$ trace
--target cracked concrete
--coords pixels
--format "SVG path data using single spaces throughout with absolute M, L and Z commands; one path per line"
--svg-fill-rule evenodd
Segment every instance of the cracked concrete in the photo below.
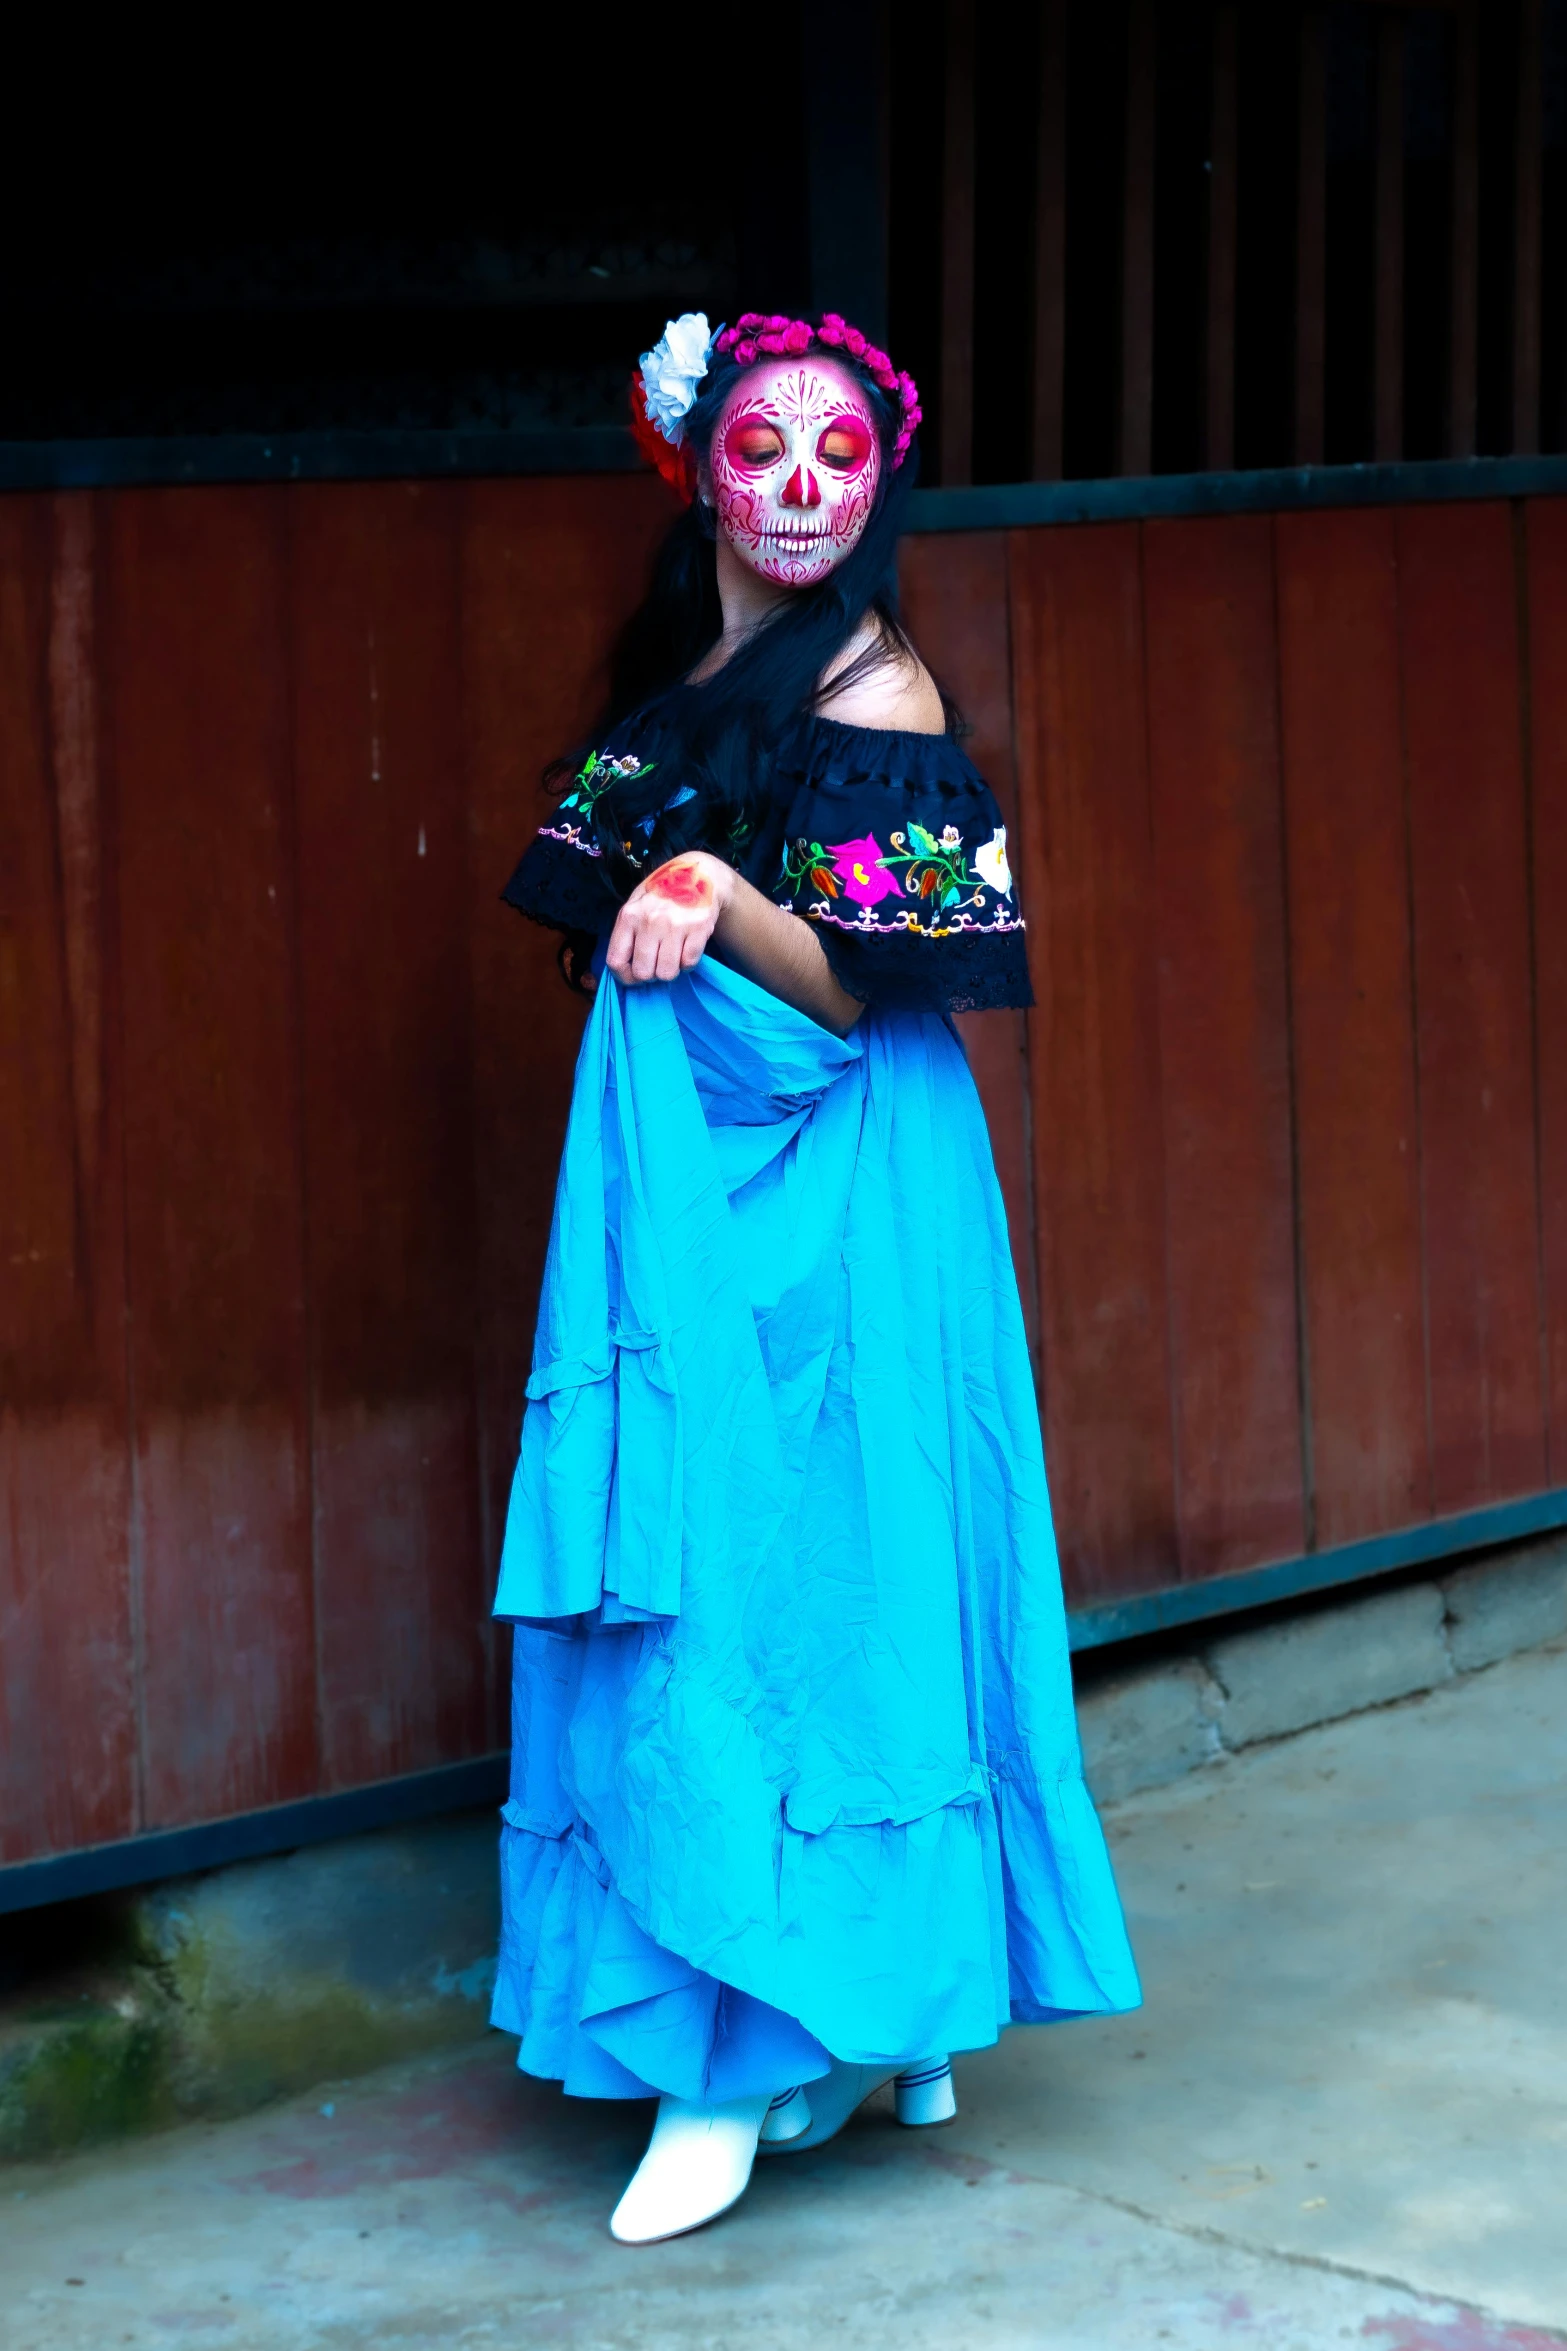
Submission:
M 1567 2344 L 1567 2234 L 1559 2226 L 1567 2147 L 1563 1825 L 1567 1818 L 1567 1651 L 1524 1654 L 1415 1698 L 1252 1750 L 1113 1809 L 1109 1824 L 1150 1998 L 1138 2017 L 1006 2036 L 999 2048 L 959 2061 L 960 2120 L 944 2133 L 906 2134 L 874 2105 L 829 2149 L 768 2164 L 737 2212 L 701 2235 L 637 2253 L 612 2245 L 603 2222 L 646 2133 L 646 2109 L 578 2104 L 516 2075 L 500 2042 L 409 2065 L 252 2116 L 5 2174 L 0 2194 L 0 2345 L 7 2351 L 161 2351 L 175 2343 L 263 2351 L 549 2343 L 611 2351 L 729 2351 L 744 2338 L 783 2351 L 834 2342 L 948 2351 L 1209 2351 L 1231 2343 L 1247 2351 L 1544 2351 Z

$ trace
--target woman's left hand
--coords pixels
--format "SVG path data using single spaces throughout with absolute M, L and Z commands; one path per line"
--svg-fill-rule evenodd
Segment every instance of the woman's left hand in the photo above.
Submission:
M 697 962 L 707 947 L 736 880 L 733 868 L 707 852 L 686 852 L 658 868 L 635 888 L 619 912 L 606 954 L 606 969 L 627 985 L 672 980 Z

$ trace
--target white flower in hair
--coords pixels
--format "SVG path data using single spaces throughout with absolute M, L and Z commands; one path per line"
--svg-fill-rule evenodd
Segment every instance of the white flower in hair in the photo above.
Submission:
M 678 447 L 683 437 L 683 421 L 697 397 L 697 388 L 707 372 L 718 329 L 710 333 L 706 313 L 687 313 L 669 322 L 659 342 L 641 357 L 640 366 L 647 413 L 665 440 Z

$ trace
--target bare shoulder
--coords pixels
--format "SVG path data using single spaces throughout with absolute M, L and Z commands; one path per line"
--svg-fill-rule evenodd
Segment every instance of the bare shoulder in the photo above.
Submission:
M 845 724 L 887 731 L 942 734 L 946 731 L 946 715 L 935 683 L 917 655 L 899 649 L 893 657 L 859 680 L 852 680 L 838 693 L 829 686 L 819 706 L 823 715 Z

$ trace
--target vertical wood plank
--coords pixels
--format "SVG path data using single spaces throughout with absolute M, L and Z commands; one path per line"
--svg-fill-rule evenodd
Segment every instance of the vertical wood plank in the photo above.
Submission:
M 1400 694 L 1396 558 L 1392 514 L 1342 512 L 1276 518 L 1281 724 L 1286 809 L 1292 1028 L 1313 1541 L 1323 1547 L 1350 1541 L 1430 1515 L 1413 998 Z
M 1149 737 L 1155 855 L 1178 1516 L 1183 1574 L 1197 1578 L 1302 1549 L 1305 1537 L 1293 1220 L 1284 908 L 1271 531 L 1265 518 L 1149 524 L 1144 533 Z
M 1235 316 L 1238 185 L 1238 41 L 1236 0 L 1219 0 L 1214 17 L 1210 136 L 1206 307 L 1205 464 L 1212 471 L 1228 471 L 1234 464 L 1235 367 Z
M 1378 25 L 1375 186 L 1374 375 L 1374 456 L 1379 463 L 1397 461 L 1403 454 L 1404 362 L 1404 21 L 1391 9 L 1382 11 Z
M 129 1289 L 144 1618 L 145 1825 L 154 1827 L 307 1795 L 317 1786 L 314 1631 L 309 1534 L 297 1003 L 281 507 L 268 489 L 123 492 L 109 501 L 105 618 L 111 680 L 108 719 L 120 824 Z
M 942 483 L 949 487 L 972 480 L 975 234 L 975 0 L 946 0 L 944 108 L 940 442 Z
M 1539 449 L 1541 394 L 1542 137 L 1543 133 L 1543 0 L 1519 0 L 1518 33 L 1519 43 L 1515 130 L 1512 449 L 1515 454 L 1535 454 Z
M 1534 991 L 1538 1044 L 1539 1145 L 1550 1483 L 1567 1483 L 1567 927 L 1560 912 L 1567 903 L 1567 502 L 1540 498 L 1526 507 L 1526 575 L 1528 596 L 1533 890 Z
M 1123 475 L 1144 476 L 1152 470 L 1154 267 L 1154 187 L 1157 39 L 1153 0 L 1130 0 L 1122 231 L 1121 378 L 1118 467 Z
M 1474 0 L 1462 0 L 1452 24 L 1453 127 L 1449 389 L 1449 455 L 1471 457 L 1476 450 L 1478 383 L 1479 175 L 1478 112 L 1478 48 Z
M 1039 82 L 1036 144 L 1033 362 L 1031 450 L 1033 479 L 1058 479 L 1062 474 L 1064 439 L 1066 180 L 1066 0 L 1039 0 Z
M 1300 17 L 1295 333 L 1294 451 L 1296 464 L 1313 465 L 1323 462 L 1325 439 L 1326 58 L 1326 21 L 1321 7 L 1307 6 Z
M 589 730 L 603 689 L 606 650 L 640 594 L 652 550 L 675 516 L 667 491 L 656 479 L 634 476 L 472 483 L 462 490 L 461 608 L 469 834 L 471 983 L 473 1004 L 483 1543 L 491 1593 L 513 1470 L 559 1158 L 585 1004 L 567 991 L 555 967 L 556 937 L 501 904 L 499 892 L 543 817 L 542 770 Z M 497 1643 L 494 1733 L 503 1727 L 509 1644 Z
M 1138 530 L 1132 525 L 1017 532 L 1009 540 L 1022 880 L 1037 1004 L 1028 1021 L 1046 1449 L 1067 1591 L 1075 1602 L 1171 1583 L 1180 1571 L 1175 1526 L 1153 861 L 1150 821 Z
M 126 1386 L 119 1035 L 114 1017 L 113 839 L 98 755 L 95 502 L 80 496 L 0 499 L 0 1625 L 0 1861 L 10 1862 L 127 1835 L 137 1826 L 134 1648 L 129 1559 L 130 1463 Z
M 431 484 L 316 486 L 290 491 L 290 599 L 308 1219 L 313 1514 L 324 1784 L 341 1787 L 481 1751 L 487 1736 L 488 1577 L 480 1543 L 476 1411 L 473 1135 L 456 490 Z
M 1447 1512 L 1530 1490 L 1545 1473 L 1526 833 L 1520 749 L 1520 672 L 1510 518 L 1502 504 L 1398 509 L 1397 537 L 1412 861 L 1434 1503 Z
M 1017 856 L 1018 826 L 1013 736 L 1006 541 L 999 532 L 915 537 L 903 542 L 900 581 L 903 613 L 926 660 L 958 702 L 970 731 L 964 747 L 996 793 Z M 984 1105 L 1005 1205 L 1029 1340 L 1037 1361 L 1038 1321 L 1028 1129 L 1027 1014 L 1004 1010 L 963 1016 L 959 1025 Z

